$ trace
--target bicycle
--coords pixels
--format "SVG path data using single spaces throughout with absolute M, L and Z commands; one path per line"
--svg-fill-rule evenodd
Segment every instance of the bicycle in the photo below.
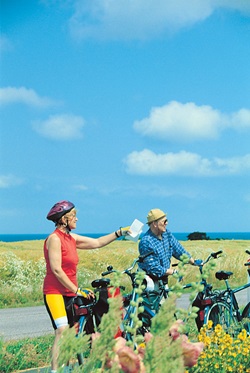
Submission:
M 97 328 L 100 323 L 101 319 L 99 315 L 95 312 L 95 308 L 97 303 L 96 299 L 89 300 L 81 296 L 77 296 L 72 299 L 72 302 L 68 305 L 67 310 L 72 314 L 73 320 L 73 325 L 70 327 L 76 326 L 76 337 L 80 337 L 84 334 L 91 334 L 98 329 Z M 84 361 L 84 353 L 77 353 L 77 358 L 79 365 L 82 365 Z
M 220 281 L 224 280 L 226 285 L 226 289 L 221 291 L 217 291 L 215 295 L 211 299 L 211 305 L 205 309 L 205 314 L 204 323 L 208 323 L 209 319 L 213 322 L 213 326 L 219 324 L 226 330 L 233 333 L 237 332 L 238 327 L 243 326 L 247 331 L 250 335 L 250 302 L 247 303 L 242 312 L 240 310 L 235 294 L 241 291 L 250 287 L 250 282 L 247 283 L 234 289 L 231 288 L 229 284 L 229 279 L 233 274 L 233 272 L 225 271 L 220 271 L 215 273 L 215 277 Z M 250 260 L 243 265 L 248 267 L 247 271 L 250 276 Z M 246 249 L 246 253 L 250 255 L 250 251 Z
M 130 277 L 132 286 L 132 292 L 123 299 L 125 311 L 126 310 L 123 320 L 123 335 L 126 340 L 131 341 L 134 339 L 133 331 L 136 323 L 138 320 L 142 323 L 137 329 L 136 333 L 144 336 L 146 332 L 150 331 L 152 318 L 158 313 L 162 303 L 169 295 L 169 294 L 173 289 L 168 287 L 167 282 L 167 276 L 154 281 L 142 271 L 138 270 L 135 272 L 132 271 L 137 263 L 144 260 L 148 256 L 152 254 L 150 251 L 149 253 L 134 260 L 131 266 L 120 273 L 124 273 Z M 198 293 L 192 305 L 199 307 L 199 310 L 196 321 L 198 330 L 203 326 L 204 320 L 204 310 L 209 302 L 207 297 L 212 297 L 214 294 L 212 290 L 212 285 L 207 283 L 206 279 L 202 278 L 200 284 L 204 286 L 203 290 Z M 212 259 L 217 259 L 222 252 L 221 249 L 220 251 L 211 253 L 202 264 L 198 266 L 202 276 L 204 265 Z M 138 291 L 140 283 L 147 285 L 147 280 L 149 281 L 151 288 L 149 291 L 147 287 L 140 295 Z M 107 271 L 102 273 L 102 276 L 106 276 L 116 271 L 112 266 L 108 266 Z M 193 284 L 187 284 L 182 286 L 182 290 L 191 288 Z M 143 306 L 143 311 L 137 312 L 138 306 Z M 141 280 L 137 281 L 140 273 L 142 274 Z M 97 281 L 103 281 L 103 278 Z M 174 264 L 171 266 L 175 266 L 178 264 Z
M 90 335 L 96 332 L 101 322 L 102 316 L 108 312 L 109 308 L 108 298 L 112 296 L 116 296 L 121 293 L 121 290 L 125 290 L 124 286 L 117 287 L 112 295 L 111 293 L 110 278 L 100 278 L 93 281 L 91 284 L 97 297 L 94 299 L 89 300 L 83 297 L 79 296 L 74 297 L 67 310 L 72 314 L 74 324 L 77 328 L 76 337 L 79 338 L 84 335 Z M 136 258 L 130 267 L 120 273 L 126 273 L 130 277 L 132 281 L 135 281 L 135 273 L 131 272 L 137 263 L 143 261 L 149 254 Z M 123 306 L 125 310 L 129 304 L 131 299 L 133 299 L 130 294 L 123 296 Z M 78 365 L 83 365 L 85 357 L 84 354 L 79 352 L 77 355 Z M 112 266 L 108 266 L 107 271 L 102 273 L 102 277 L 107 275 L 119 271 L 114 270 Z M 114 338 L 123 334 L 119 329 L 117 333 Z M 90 346 L 91 344 L 91 337 L 90 339 Z
M 154 252 L 150 252 L 145 255 L 141 256 L 134 260 L 131 266 L 121 272 L 129 276 L 132 286 L 132 292 L 123 298 L 123 303 L 125 311 L 125 314 L 122 321 L 122 334 L 125 339 L 134 343 L 135 335 L 139 335 L 144 336 L 146 332 L 150 332 L 151 322 L 152 318 L 158 313 L 162 303 L 168 296 L 172 289 L 167 286 L 167 276 L 154 281 L 144 272 L 139 269 L 133 273 L 132 271 L 137 263 L 143 261 L 146 257 L 151 255 Z M 107 266 L 107 271 L 102 273 L 103 277 L 117 271 L 111 266 Z M 191 288 L 191 284 L 183 285 L 183 289 Z M 145 290 L 139 289 L 140 285 L 144 285 Z M 173 264 L 172 267 L 177 266 L 177 264 Z M 143 311 L 141 310 L 141 306 L 143 306 Z M 102 279 L 97 281 L 103 281 Z
M 149 291 L 145 290 L 142 295 L 143 297 L 143 302 L 144 310 L 140 316 L 143 323 L 141 330 L 142 334 L 145 334 L 145 332 L 150 331 L 151 321 L 154 316 L 159 312 L 160 307 L 164 300 L 168 298 L 169 294 L 175 289 L 168 287 L 166 278 L 161 278 L 155 282 L 155 289 Z M 198 265 L 200 273 L 202 277 L 200 283 L 203 287 L 202 291 L 198 292 L 195 298 L 192 303 L 192 306 L 198 307 L 199 309 L 196 320 L 197 329 L 200 330 L 204 323 L 204 311 L 206 307 L 208 307 L 209 302 L 208 299 L 214 295 L 214 291 L 212 289 L 212 285 L 207 282 L 206 278 L 203 277 L 203 269 L 206 264 L 212 259 L 216 259 L 222 254 L 222 250 L 217 252 L 213 252 L 201 263 L 203 264 Z M 182 286 L 182 290 L 193 288 L 193 284 L 189 283 Z M 183 279 L 179 276 L 178 280 L 180 283 Z M 173 267 L 179 264 L 172 264 L 172 268 Z
M 130 294 L 126 294 L 123 298 L 123 303 L 125 311 L 125 314 L 122 321 L 122 335 L 127 341 L 131 341 L 136 346 L 134 339 L 135 335 L 139 335 L 144 336 L 146 332 L 150 332 L 151 320 L 159 311 L 163 300 L 167 298 L 169 293 L 173 289 L 167 288 L 167 277 L 158 280 L 154 282 L 145 272 L 138 269 L 134 273 L 132 271 L 137 263 L 142 261 L 147 257 L 153 254 L 153 251 L 148 253 L 135 259 L 130 267 L 121 272 L 129 276 L 132 286 L 132 291 Z M 107 271 L 101 274 L 104 276 L 108 275 L 113 272 L 117 272 L 110 265 Z M 151 287 L 153 286 L 155 290 L 147 290 L 147 281 L 149 281 Z M 139 290 L 141 284 L 144 286 L 146 290 Z M 182 288 L 187 288 L 192 286 L 189 283 Z M 143 305 L 143 311 L 139 309 Z M 173 266 L 177 266 L 177 264 L 173 264 Z
M 135 325 L 136 312 L 138 306 L 140 294 L 138 289 L 140 284 L 143 280 L 145 273 L 137 268 L 137 271 L 133 272 L 132 271 L 135 267 L 138 262 L 143 262 L 146 257 L 150 256 L 153 252 L 152 251 L 135 259 L 131 265 L 131 266 L 122 271 L 121 270 L 121 274 L 126 274 L 130 278 L 132 287 L 132 293 L 126 294 L 123 298 L 123 305 L 125 312 L 122 322 L 121 328 L 123 337 L 129 341 L 133 341 L 132 331 Z M 108 266 L 107 271 L 102 273 L 102 276 L 106 276 L 110 274 L 118 271 L 114 269 L 113 270 L 113 266 Z M 104 280 L 103 279 L 99 279 L 100 283 Z
M 203 261 L 201 265 L 198 266 L 201 275 L 201 279 L 200 283 L 203 287 L 202 291 L 198 292 L 195 298 L 192 303 L 192 306 L 198 307 L 199 309 L 197 313 L 197 316 L 195 320 L 198 331 L 202 328 L 203 325 L 207 323 L 207 313 L 211 306 L 215 295 L 217 292 L 215 289 L 214 291 L 211 283 L 210 285 L 204 277 L 203 270 L 204 266 L 212 259 L 218 259 L 223 252 L 222 250 L 218 250 L 220 251 L 210 253 L 207 258 Z
M 125 312 L 124 317 L 120 326 L 122 336 L 129 341 L 133 341 L 134 337 L 132 333 L 135 325 L 135 314 L 139 304 L 143 306 L 144 310 L 137 313 L 138 319 L 142 325 L 137 329 L 136 333 L 144 336 L 150 329 L 152 319 L 159 311 L 162 301 L 167 298 L 172 289 L 166 286 L 167 283 L 164 278 L 154 282 L 154 290 L 147 291 L 147 287 L 140 295 L 138 288 L 142 282 L 146 285 L 146 279 L 150 279 L 144 272 L 139 269 L 133 271 L 138 262 L 142 262 L 145 258 L 154 252 L 150 252 L 145 255 L 137 257 L 129 267 L 120 272 L 130 277 L 132 288 L 130 293 L 123 295 L 123 307 Z M 97 298 L 90 300 L 78 296 L 73 299 L 71 304 L 74 321 L 78 325 L 77 330 L 76 337 L 80 337 L 85 334 L 90 335 L 98 330 L 103 315 L 108 312 L 109 308 L 108 299 L 111 296 L 110 291 L 110 278 L 100 278 L 93 281 L 91 284 L 96 294 L 98 294 Z M 207 284 L 206 280 L 203 280 L 204 289 L 203 291 L 204 297 L 210 295 L 211 285 Z M 106 271 L 102 273 L 103 277 L 118 271 L 111 266 L 108 266 Z M 78 365 L 82 365 L 84 361 L 84 353 L 77 353 Z M 208 262 L 211 258 L 216 258 L 222 251 L 211 254 L 203 263 L 203 265 Z M 126 289 L 122 286 L 115 290 L 115 295 L 120 294 L 120 290 Z M 192 284 L 185 284 L 182 289 L 190 288 Z M 199 266 L 201 273 L 203 266 Z M 140 276 L 141 281 L 137 281 Z M 173 264 L 175 267 L 177 264 Z

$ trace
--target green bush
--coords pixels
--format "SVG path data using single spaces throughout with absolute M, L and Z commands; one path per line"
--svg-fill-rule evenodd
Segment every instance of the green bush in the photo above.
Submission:
M 27 305 L 31 304 L 33 305 L 42 303 L 42 293 L 41 289 L 43 280 L 45 273 L 45 263 L 43 258 L 37 261 L 31 260 L 22 260 L 13 253 L 11 252 L 0 254 L 0 260 L 3 264 L 1 268 L 0 291 L 0 306 L 2 307 L 19 306 L 24 304 Z
M 0 342 L 0 373 L 10 373 L 18 370 L 44 366 L 50 364 L 50 352 L 54 337 L 53 335 L 49 335 L 32 339 L 29 338 L 17 341 L 12 341 L 4 343 L 1 339 Z

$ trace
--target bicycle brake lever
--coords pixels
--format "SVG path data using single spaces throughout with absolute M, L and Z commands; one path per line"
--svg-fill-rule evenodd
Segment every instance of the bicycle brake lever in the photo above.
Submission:
M 216 258 L 218 258 L 216 257 L 222 253 L 224 252 L 221 250 L 220 251 L 212 253 L 211 252 L 211 257 Z

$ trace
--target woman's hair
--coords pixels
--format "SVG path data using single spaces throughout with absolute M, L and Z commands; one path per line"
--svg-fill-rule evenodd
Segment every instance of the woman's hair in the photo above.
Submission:
M 73 214 L 71 213 L 76 213 L 76 209 L 74 208 L 62 216 L 59 220 L 55 222 L 55 225 L 56 227 L 61 226 L 68 227 L 68 224 L 65 224 L 62 220 L 63 217 L 67 217 L 66 218 L 71 216 Z

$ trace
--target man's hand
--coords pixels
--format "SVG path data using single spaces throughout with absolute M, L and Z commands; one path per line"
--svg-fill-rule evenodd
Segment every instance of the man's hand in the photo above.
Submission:
M 84 289 L 78 288 L 76 294 L 77 296 L 81 296 L 87 299 L 91 299 L 96 297 L 95 296 L 92 290 L 85 288 Z

